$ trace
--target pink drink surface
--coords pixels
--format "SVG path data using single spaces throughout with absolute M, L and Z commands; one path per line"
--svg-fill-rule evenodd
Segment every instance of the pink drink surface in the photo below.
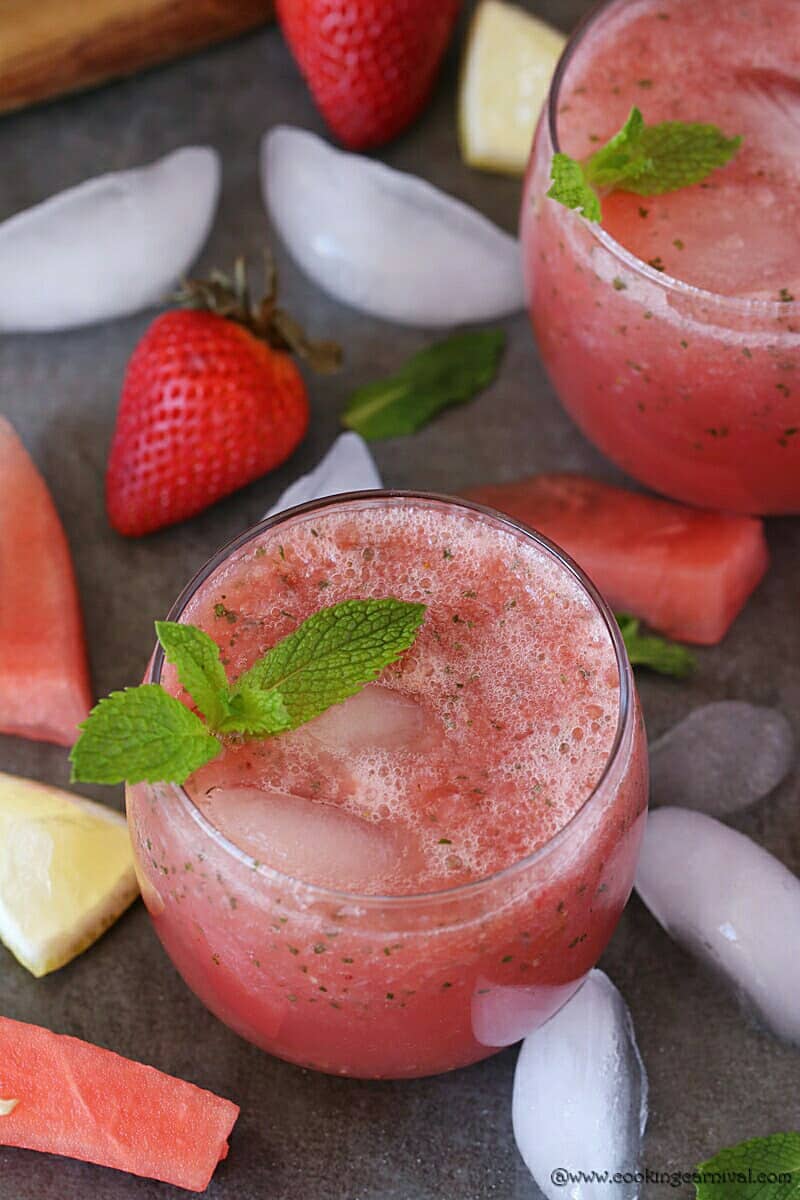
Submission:
M 180 617 L 203 627 L 220 643 L 231 679 L 319 607 L 354 597 L 390 595 L 427 604 L 426 621 L 412 650 L 363 692 L 290 734 L 230 747 L 186 784 L 190 799 L 158 786 L 129 788 L 128 809 L 140 882 L 159 936 L 186 981 L 213 1011 L 242 1035 L 288 1060 L 345 1075 L 393 1077 L 430 1074 L 477 1060 L 535 1028 L 566 1000 L 603 951 L 631 889 L 647 797 L 645 742 L 635 696 L 629 693 L 620 735 L 621 684 L 614 647 L 600 609 L 569 569 L 524 532 L 460 506 L 407 498 L 329 505 L 282 522 L 229 555 L 195 593 Z M 174 675 L 165 670 L 164 685 L 178 691 Z
M 658 262 L 670 276 L 724 295 L 780 300 L 782 295 L 800 293 L 800 223 L 796 219 L 796 198 L 800 184 L 800 10 L 794 0 L 753 0 L 731 4 L 729 0 L 634 1 L 615 8 L 573 57 L 559 108 L 559 132 L 563 150 L 582 160 L 622 126 L 633 102 L 640 107 L 647 123 L 675 120 L 716 123 L 727 136 L 741 135 L 742 144 L 733 160 L 700 184 L 662 195 L 644 198 L 619 191 L 603 201 L 603 224 L 612 236 L 644 262 Z
M 577 581 L 535 546 L 466 518 L 445 523 L 431 511 L 389 508 L 359 514 L 331 513 L 300 523 L 279 542 L 272 537 L 236 561 L 188 607 L 185 619 L 202 627 L 222 646 L 229 674 L 234 677 L 317 609 L 355 596 L 394 597 L 426 603 L 426 621 L 412 650 L 364 692 L 290 734 L 233 747 L 191 779 L 190 793 L 212 822 L 261 861 L 311 882 L 350 891 L 391 894 L 433 891 L 484 877 L 533 852 L 567 823 L 599 781 L 615 735 L 619 704 L 619 680 L 613 648 L 604 622 Z M 293 817 L 301 828 L 320 825 L 320 839 L 340 849 L 329 861 L 302 837 L 292 838 Z
M 754 513 L 800 512 L 800 355 L 800 234 L 794 199 L 800 179 L 800 6 L 785 0 L 702 0 L 618 0 L 605 6 L 582 32 L 563 71 L 555 102 L 560 148 L 583 158 L 619 128 L 634 104 L 649 123 L 667 120 L 711 122 L 745 139 L 735 159 L 698 185 L 652 198 L 615 193 L 602 200 L 604 235 L 546 197 L 553 149 L 546 114 L 539 126 L 524 192 L 521 231 L 531 316 L 542 357 L 564 405 L 590 439 L 630 475 L 674 498 L 705 506 Z

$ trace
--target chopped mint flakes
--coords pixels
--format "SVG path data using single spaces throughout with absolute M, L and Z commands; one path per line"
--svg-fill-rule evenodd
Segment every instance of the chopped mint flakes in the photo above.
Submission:
M 728 138 L 716 125 L 670 121 L 647 126 L 639 108 L 633 107 L 621 130 L 582 163 L 561 152 L 554 154 L 551 169 L 552 186 L 546 195 L 595 222 L 601 219 L 601 193 L 619 190 L 643 196 L 651 196 L 673 191 L 705 180 L 713 171 L 729 162 L 741 144 L 741 137 Z M 640 214 L 646 215 L 647 210 L 639 208 Z

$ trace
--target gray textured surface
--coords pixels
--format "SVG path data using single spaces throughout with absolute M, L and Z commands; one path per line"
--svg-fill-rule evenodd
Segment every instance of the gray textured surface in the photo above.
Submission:
M 494 1200 L 527 1200 L 537 1194 L 512 1144 L 510 1098 L 515 1049 L 455 1075 L 411 1083 L 358 1083 L 313 1075 L 269 1058 L 246 1045 L 204 1012 L 179 979 L 161 950 L 139 904 L 88 954 L 48 979 L 35 982 L 0 948 L 0 1012 L 90 1039 L 236 1098 L 243 1108 L 231 1152 L 208 1193 L 214 1200 Z M 426 341 L 426 334 L 374 322 L 326 301 L 280 256 L 286 303 L 318 334 L 338 337 L 347 348 L 347 367 L 339 377 L 311 383 L 314 418 L 309 438 L 290 464 L 187 524 L 135 543 L 119 540 L 106 524 L 102 501 L 103 472 L 124 365 L 149 315 L 69 334 L 7 338 L 0 342 L 0 410 L 11 417 L 50 484 L 72 541 L 88 624 L 96 690 L 101 694 L 140 677 L 151 646 L 153 617 L 162 616 L 190 574 L 218 546 L 264 512 L 291 478 L 314 464 L 336 433 L 338 412 L 351 387 L 391 368 Z M 88 95 L 0 119 L 0 218 L 94 173 L 143 162 L 186 142 L 211 142 L 223 153 L 223 201 L 202 265 L 226 264 L 238 250 L 257 255 L 268 233 L 257 183 L 257 144 L 265 127 L 282 120 L 321 130 L 321 125 L 276 30 L 266 30 L 241 41 Z M 632 1008 L 651 1083 L 651 1113 L 644 1160 L 654 1170 L 685 1170 L 723 1145 L 800 1123 L 800 1053 L 746 1026 L 733 1002 L 684 955 L 633 900 L 603 963 Z M 456 491 L 469 484 L 547 469 L 582 469 L 610 479 L 618 477 L 563 416 L 540 367 L 525 316 L 508 322 L 509 350 L 499 381 L 473 405 L 447 414 L 415 438 L 379 444 L 376 454 L 388 484 Z M 700 652 L 698 677 L 687 685 L 643 677 L 641 689 L 649 728 L 657 736 L 696 705 L 727 697 L 774 705 L 800 725 L 800 521 L 780 520 L 769 523 L 773 569 L 722 647 Z M 514 229 L 519 184 L 468 171 L 458 160 L 453 115 L 457 55 L 452 53 L 433 104 L 419 124 L 384 153 L 388 161 L 422 174 Z M 179 1193 L 162 1185 L 27 1152 L 0 1149 L 0 1200 L 164 1200 Z M 797 772 L 737 823 L 794 869 L 800 871 L 800 817 Z M 0 737 L 0 768 L 63 784 L 67 778 L 66 756 L 58 749 Z M 567 28 L 585 7 L 583 0 L 553 1 L 536 9 Z M 690 1195 L 692 1190 L 651 1186 L 647 1196 Z

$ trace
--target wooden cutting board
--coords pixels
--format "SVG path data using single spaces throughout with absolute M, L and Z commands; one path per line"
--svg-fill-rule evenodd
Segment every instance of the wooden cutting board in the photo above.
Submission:
M 188 53 L 258 26 L 274 14 L 274 0 L 0 0 L 0 113 L 95 85 Z

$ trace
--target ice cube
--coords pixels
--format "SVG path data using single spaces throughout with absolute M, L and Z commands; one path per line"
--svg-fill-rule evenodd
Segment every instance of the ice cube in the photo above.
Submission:
M 372 684 L 342 703 L 331 707 L 304 727 L 304 733 L 328 750 L 352 755 L 373 750 L 396 752 L 400 750 L 422 751 L 428 743 L 430 725 L 424 710 L 418 703 L 396 691 L 378 684 Z
M 208 235 L 217 204 L 221 172 L 219 155 L 212 147 L 190 146 L 178 149 L 144 167 L 98 175 L 0 223 L 0 277 L 4 282 L 0 300 L 0 331 L 45 331 L 75 327 L 126 315 L 160 302 L 195 260 Z
M 233 789 L 215 788 L 197 799 L 197 803 L 220 832 L 252 858 L 295 878 L 343 891 L 376 893 L 391 892 L 397 881 L 421 870 L 420 851 L 412 833 L 398 824 L 378 823 L 363 819 L 336 806 L 271 789 L 242 787 Z
M 628 1008 L 617 989 L 604 973 L 594 969 L 576 995 L 550 1020 L 523 1042 L 515 1071 L 512 1113 L 515 1140 L 525 1163 L 548 1200 L 633 1200 L 640 1192 L 635 1179 L 647 1115 L 647 1077 L 638 1049 Z M 591 1178 L 591 1172 L 628 1173 L 632 1181 L 620 1183 Z
M 737 106 L 748 127 L 758 131 L 760 154 L 771 153 L 782 167 L 792 169 L 795 158 L 789 148 L 795 146 L 800 136 L 800 83 L 796 77 L 770 68 L 749 67 L 736 72 Z
M 787 1040 L 800 1043 L 800 880 L 771 854 L 744 835 L 703 814 L 667 806 L 649 814 L 636 882 L 637 892 L 655 917 L 679 944 L 705 962 L 732 985 L 742 1003 L 769 1029 Z
M 357 434 L 351 431 L 340 435 L 318 465 L 310 472 L 300 477 L 285 490 L 266 515 L 271 516 L 290 507 L 336 494 L 352 491 L 381 489 L 382 482 L 375 463 L 365 441 Z
M 541 984 L 524 986 L 494 985 L 488 980 L 479 978 L 472 1000 L 472 1025 L 474 1036 L 482 1045 L 499 1048 L 511 1045 L 521 1040 L 538 1028 L 570 998 L 579 984 L 574 982 L 560 985 Z
M 519 243 L 476 210 L 413 175 L 393 169 L 378 160 L 339 151 L 311 132 L 286 126 L 275 126 L 263 137 L 261 153 L 262 192 L 274 227 L 294 259 L 314 282 L 338 300 L 387 321 L 415 326 L 444 327 L 497 318 L 520 310 L 525 302 Z
M 790 723 L 778 710 L 738 701 L 724 701 L 697 708 L 650 747 L 651 781 L 651 805 L 669 804 L 722 816 L 747 807 L 772 791 L 790 771 L 795 755 L 794 737 Z

